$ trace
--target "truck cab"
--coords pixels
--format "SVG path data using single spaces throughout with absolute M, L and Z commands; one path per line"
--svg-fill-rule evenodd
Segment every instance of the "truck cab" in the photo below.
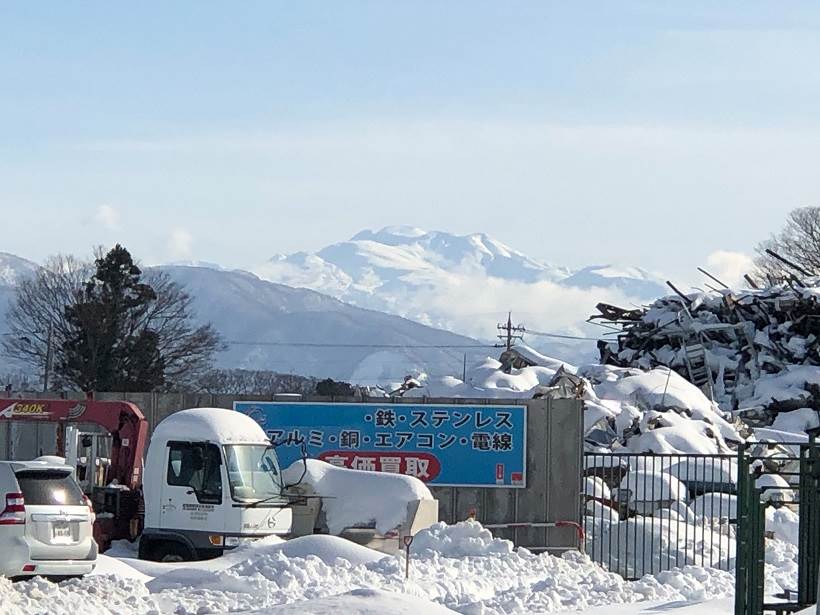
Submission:
M 271 535 L 285 535 L 291 533 L 292 513 L 274 448 L 262 429 L 253 419 L 232 410 L 212 408 L 196 408 L 175 413 L 160 422 L 152 435 L 146 457 L 143 490 L 145 505 L 145 525 L 140 542 L 139 558 L 160 561 L 182 561 L 214 558 L 243 543 Z

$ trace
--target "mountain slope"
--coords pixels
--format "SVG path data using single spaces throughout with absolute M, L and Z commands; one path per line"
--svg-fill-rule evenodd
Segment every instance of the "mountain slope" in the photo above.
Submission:
M 653 299 L 667 294 L 669 290 L 661 279 L 645 270 L 637 267 L 620 268 L 607 265 L 597 265 L 582 268 L 560 282 L 564 286 L 581 289 L 600 288 L 617 288 L 629 296 L 647 300 Z
M 14 287 L 21 280 L 34 274 L 38 267 L 36 263 L 8 253 L 0 252 L 0 335 L 6 330 L 6 316 L 10 303 L 14 297 Z M 0 364 L 2 364 L 5 357 L 0 356 Z
M 23 258 L 4 252 L 0 252 L 0 287 L 12 287 L 21 279 L 34 273 L 38 266 L 34 263 Z
M 35 272 L 38 266 L 33 262 L 5 252 L 0 252 L 0 336 L 6 331 L 6 317 L 10 304 L 14 298 L 15 292 L 15 285 L 21 280 Z M 14 382 L 18 384 L 23 376 L 32 376 L 36 382 L 36 376 L 32 370 L 20 362 L 11 359 L 3 354 L 0 347 L 0 384 L 6 384 L 6 380 Z
M 469 362 L 486 355 L 487 350 L 461 347 L 478 345 L 477 341 L 391 315 L 359 308 L 310 290 L 294 288 L 261 280 L 251 273 L 218 269 L 214 264 L 205 266 L 173 265 L 157 267 L 183 286 L 192 295 L 196 320 L 203 322 L 211 322 L 229 344 L 227 350 L 216 355 L 217 365 L 225 368 L 267 369 L 298 374 L 349 380 L 365 384 L 382 384 L 399 381 L 408 373 L 418 371 L 440 374 L 460 370 L 466 353 Z M 36 263 L 11 255 L 0 253 L 0 334 L 5 330 L 5 318 L 8 302 L 14 297 L 14 284 L 37 269 Z M 18 368 L 0 359 L 0 368 Z
M 194 298 L 194 307 L 198 319 L 211 322 L 229 343 L 228 350 L 218 355 L 220 366 L 272 370 L 355 381 L 370 384 L 399 381 L 414 369 L 438 373 L 459 368 L 465 351 L 471 359 L 487 351 L 469 348 L 412 348 L 416 346 L 474 346 L 479 343 L 472 339 L 429 327 L 395 316 L 355 307 L 313 291 L 294 288 L 261 280 L 252 274 L 239 271 L 222 271 L 198 267 L 164 266 L 159 268 L 185 287 Z

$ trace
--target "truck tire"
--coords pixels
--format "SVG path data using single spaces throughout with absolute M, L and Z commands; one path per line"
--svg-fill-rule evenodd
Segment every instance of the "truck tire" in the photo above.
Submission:
M 190 561 L 194 559 L 189 549 L 182 544 L 174 541 L 156 541 L 151 546 L 149 560 L 160 562 L 177 562 Z

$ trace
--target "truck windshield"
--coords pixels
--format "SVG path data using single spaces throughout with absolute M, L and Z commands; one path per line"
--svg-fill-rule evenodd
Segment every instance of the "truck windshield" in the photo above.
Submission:
M 276 454 L 271 446 L 261 445 L 228 445 L 224 447 L 225 451 L 229 481 L 233 499 L 241 501 L 254 501 L 272 497 L 281 494 L 283 487 L 281 475 Z

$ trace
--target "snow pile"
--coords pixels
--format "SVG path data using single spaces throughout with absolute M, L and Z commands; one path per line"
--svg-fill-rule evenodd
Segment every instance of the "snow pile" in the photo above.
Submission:
M 597 515 L 587 519 L 586 527 L 587 551 L 597 560 L 605 562 L 611 569 L 629 578 L 636 578 L 648 574 L 655 574 L 690 565 L 727 570 L 732 568 L 736 544 L 733 532 L 727 524 L 713 527 L 709 524 L 695 521 L 689 522 L 674 508 L 657 509 L 653 516 L 639 515 L 614 523 Z
M 753 395 L 748 398 L 747 405 L 766 405 L 777 402 L 800 399 L 810 400 L 815 396 L 809 389 L 813 386 L 820 385 L 820 371 L 815 366 L 799 365 L 790 365 L 778 373 L 765 375 L 758 379 L 754 384 Z
M 322 505 L 330 533 L 339 535 L 345 528 L 375 525 L 376 530 L 384 534 L 398 527 L 406 519 L 408 503 L 418 500 L 432 500 L 433 496 L 423 482 L 414 477 L 404 475 L 340 468 L 316 459 L 295 462 L 282 473 L 287 484 L 295 484 L 301 480 L 300 486 L 308 488 L 313 493 L 322 496 Z
M 304 601 L 298 604 L 297 608 L 287 605 L 270 608 L 263 611 L 252 611 L 247 614 L 272 615 L 284 613 L 293 613 L 298 609 L 299 615 L 336 615 L 340 614 L 349 615 L 444 615 L 457 613 L 456 612 L 421 598 L 410 595 L 390 593 L 382 590 L 370 589 L 358 589 L 336 596 Z
M 588 432 L 594 427 L 609 433 L 611 440 L 629 448 L 633 452 L 674 453 L 726 453 L 731 451 L 730 445 L 744 440 L 717 405 L 706 397 L 703 392 L 673 371 L 663 368 L 647 371 L 599 365 L 578 367 L 577 374 L 591 383 L 585 395 L 587 414 L 593 412 L 598 419 Z
M 288 540 L 262 548 L 254 546 L 250 551 L 254 558 L 269 557 L 280 553 L 289 558 L 305 558 L 310 556 L 315 557 L 330 565 L 341 559 L 356 565 L 363 565 L 376 562 L 384 558 L 385 554 L 362 546 L 348 540 L 335 536 L 309 535 Z
M 538 387 L 546 386 L 551 382 L 558 370 L 558 367 L 531 366 L 520 369 L 514 369 L 509 373 L 504 372 L 500 361 L 489 357 L 475 365 L 467 372 L 465 382 L 453 376 L 438 378 L 430 378 L 422 374 L 419 379 L 421 386 L 411 389 L 404 393 L 403 397 L 451 397 L 488 399 L 497 398 L 511 399 L 515 398 L 530 399 Z
M 606 500 L 610 500 L 612 496 L 610 488 L 603 479 L 599 477 L 588 476 L 584 478 L 582 493 L 593 498 Z
M 655 509 L 667 504 L 678 501 L 686 501 L 688 491 L 681 481 L 670 474 L 645 470 L 634 470 L 626 474 L 620 484 L 621 497 L 626 494 L 629 507 L 642 514 L 651 514 Z
M 551 359 L 523 346 L 515 348 L 518 358 L 535 364 L 504 370 L 502 362 L 489 358 L 468 370 L 465 381 L 451 376 L 433 379 L 421 376 L 418 386 L 403 392 L 403 397 L 441 397 L 526 399 L 549 394 L 561 388 L 562 379 L 572 379 L 572 389 L 580 388 L 585 405 L 584 426 L 587 443 L 594 443 L 591 450 L 600 452 L 626 448 L 625 452 L 680 453 L 729 453 L 733 444 L 744 441 L 735 426 L 727 420 L 725 413 L 699 389 L 673 371 L 662 369 L 647 371 L 602 365 L 585 365 L 577 367 Z
M 466 521 L 451 526 L 441 522 L 435 524 L 429 528 L 421 531 L 415 536 L 412 546 L 414 553 L 425 555 L 436 554 L 446 557 L 456 558 L 470 556 L 482 556 L 510 554 L 513 550 L 513 542 L 493 537 L 490 531 L 484 528 L 480 523 L 473 521 Z
M 0 578 L 0 599 L 4 613 L 26 615 L 45 612 L 63 614 L 171 614 L 186 615 L 234 612 L 261 613 L 444 613 L 453 611 L 464 614 L 505 615 L 587 609 L 593 607 L 649 601 L 680 601 L 705 600 L 730 596 L 735 585 L 730 573 L 690 566 L 630 582 L 592 563 L 587 557 L 573 552 L 559 558 L 548 554 L 535 555 L 524 549 L 513 550 L 509 542 L 496 540 L 475 521 L 450 526 L 438 525 L 419 535 L 412 546 L 411 580 L 404 580 L 404 555 L 363 557 L 365 550 L 343 548 L 339 540 L 324 535 L 296 542 L 292 552 L 264 542 L 244 548 L 241 561 L 234 560 L 236 553 L 204 563 L 154 564 L 156 578 L 146 581 L 123 575 L 125 567 L 139 562 L 123 557 L 115 570 L 109 557 L 101 560 L 102 574 L 57 584 L 36 580 L 12 584 Z
M 211 565 L 201 566 L 199 562 L 184 567 L 176 566 L 155 570 L 160 576 L 147 582 L 147 586 L 153 594 L 169 589 L 199 588 L 216 589 L 227 592 L 248 593 L 250 585 L 240 577 L 254 578 L 258 576 L 268 577 L 272 570 L 279 570 L 281 561 L 304 559 L 319 562 L 330 567 L 367 566 L 388 556 L 381 553 L 336 536 L 314 535 L 273 543 L 248 545 L 240 553 L 231 553 L 222 567 Z M 227 574 L 225 570 L 231 570 L 236 574 Z M 255 584 L 257 590 L 262 586 Z

